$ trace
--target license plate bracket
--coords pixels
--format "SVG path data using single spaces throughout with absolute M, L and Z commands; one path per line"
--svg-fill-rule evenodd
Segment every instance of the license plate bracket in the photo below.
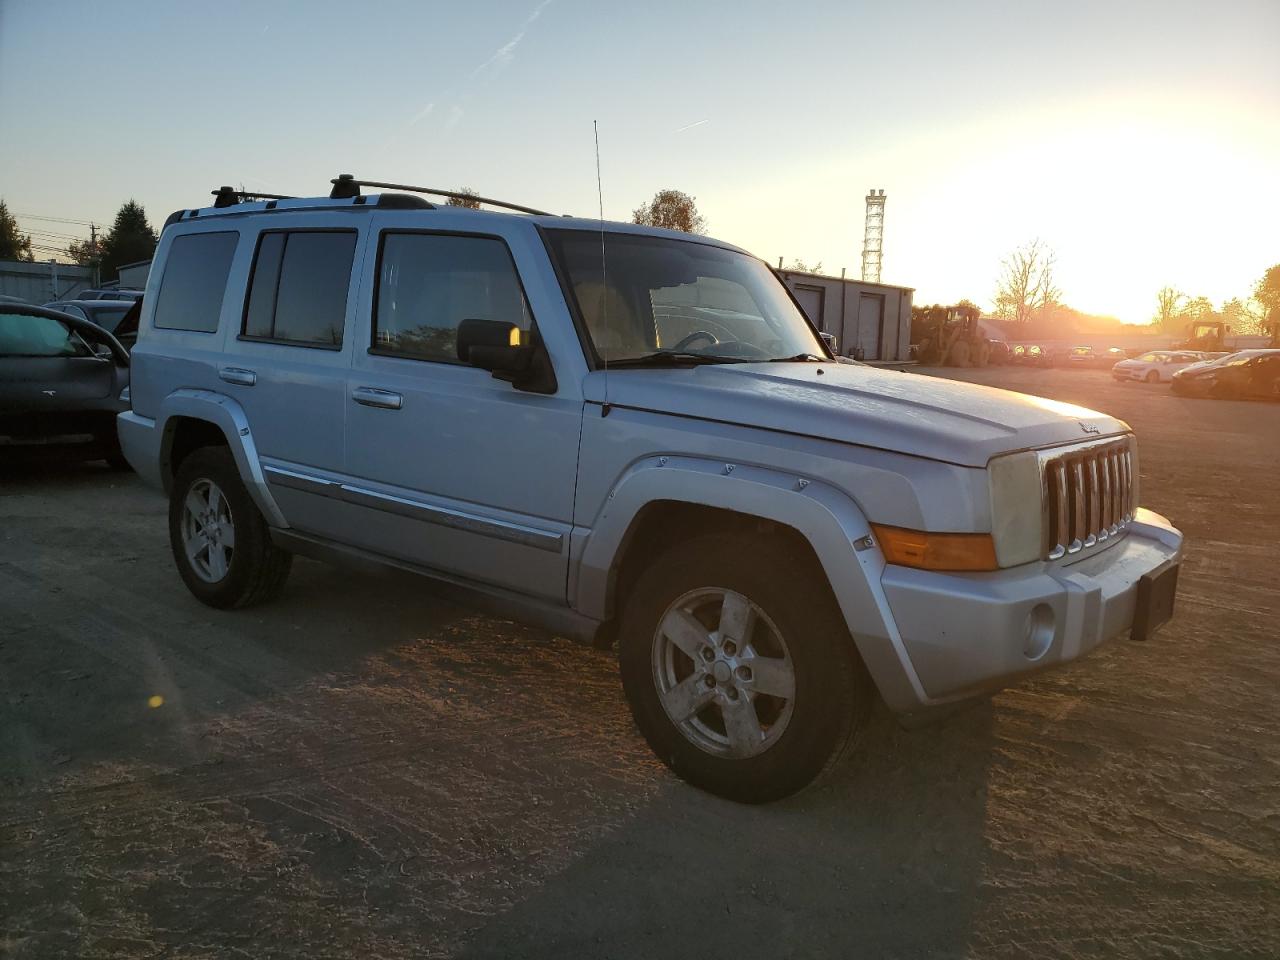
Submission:
M 1180 565 L 1178 559 L 1172 559 L 1156 569 L 1142 576 L 1138 583 L 1134 619 L 1130 635 L 1137 640 L 1147 640 L 1172 617 Z

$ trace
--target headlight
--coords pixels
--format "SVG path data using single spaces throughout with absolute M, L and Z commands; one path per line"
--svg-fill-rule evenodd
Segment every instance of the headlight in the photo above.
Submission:
M 130 391 L 130 386 L 126 385 L 119 394 L 118 399 L 122 402 L 130 402 L 131 398 Z
M 989 489 L 993 539 L 999 567 L 1008 567 L 1030 562 L 1039 558 L 1042 548 L 1043 526 L 1042 486 L 1037 455 L 1033 452 L 1024 452 L 994 458 L 988 465 Z

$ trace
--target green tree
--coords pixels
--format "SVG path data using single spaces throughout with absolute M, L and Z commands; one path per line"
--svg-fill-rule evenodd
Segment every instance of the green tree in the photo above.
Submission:
M 103 238 L 101 244 L 101 272 L 103 283 L 115 279 L 120 266 L 152 259 L 158 239 L 156 233 L 147 221 L 144 208 L 133 199 L 123 204 L 118 212 L 112 227 Z
M 0 199 L 0 259 L 32 261 L 34 259 L 31 248 L 31 236 L 21 234 L 16 220 L 10 213 L 5 202 Z
M 695 198 L 678 190 L 672 189 L 665 189 L 657 192 L 652 200 L 633 211 L 633 223 L 676 230 L 694 234 L 705 234 L 707 225 L 705 220 L 697 210 Z
M 812 265 L 809 265 L 804 261 L 800 259 L 795 259 L 783 269 L 787 271 L 801 272 L 805 273 L 820 274 L 822 270 L 823 264 L 819 261 Z
M 447 198 L 446 205 L 471 209 L 480 209 L 481 205 L 476 192 L 468 187 L 461 187 L 457 192 L 463 196 Z
M 1269 268 L 1255 286 L 1253 293 L 1253 299 L 1259 303 L 1268 323 L 1280 324 L 1280 263 Z
M 72 241 L 67 248 L 67 255 L 79 266 L 100 267 L 103 254 L 103 243 L 101 238 L 91 238 L 81 241 Z

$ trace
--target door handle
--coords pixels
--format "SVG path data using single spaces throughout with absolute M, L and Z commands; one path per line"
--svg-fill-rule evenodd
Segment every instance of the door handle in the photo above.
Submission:
M 352 393 L 352 398 L 355 402 L 367 406 L 395 410 L 401 409 L 403 405 L 403 397 L 400 393 L 373 387 L 362 386 L 354 389 Z
M 256 384 L 257 377 L 256 372 L 248 369 L 235 367 L 222 367 L 219 371 L 219 375 L 220 379 L 226 382 L 246 386 L 252 386 Z

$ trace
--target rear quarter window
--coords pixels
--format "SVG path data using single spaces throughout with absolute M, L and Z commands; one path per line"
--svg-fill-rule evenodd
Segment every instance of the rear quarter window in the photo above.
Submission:
M 192 234 L 176 237 L 171 244 L 158 294 L 153 323 L 155 328 L 210 333 L 216 332 L 226 289 L 231 263 L 239 237 L 236 231 Z

